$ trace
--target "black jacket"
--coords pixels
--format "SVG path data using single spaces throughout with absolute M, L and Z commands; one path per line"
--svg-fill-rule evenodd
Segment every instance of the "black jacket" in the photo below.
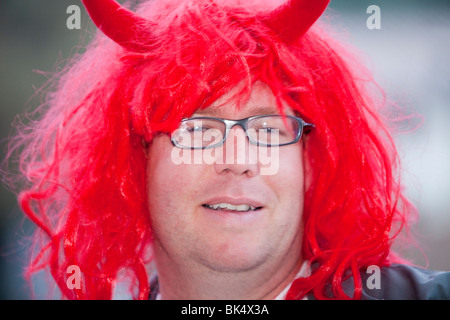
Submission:
M 367 284 L 371 274 L 362 273 L 363 287 L 362 300 L 369 300 L 450 300 L 450 272 L 446 271 L 437 271 L 427 270 L 415 267 L 398 264 L 394 264 L 390 266 L 381 268 L 380 273 L 381 276 L 379 290 L 370 285 L 371 289 L 368 288 Z

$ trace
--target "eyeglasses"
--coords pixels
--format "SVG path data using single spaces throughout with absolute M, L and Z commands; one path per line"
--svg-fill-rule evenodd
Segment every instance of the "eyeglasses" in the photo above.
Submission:
M 225 141 L 231 129 L 236 125 L 240 126 L 245 132 L 251 144 L 270 147 L 281 146 L 293 144 L 299 141 L 305 128 L 308 127 L 314 127 L 314 125 L 306 122 L 302 119 L 294 116 L 270 115 L 263 115 L 261 116 L 254 116 L 238 120 L 233 120 L 210 117 L 195 117 L 182 120 L 178 129 L 171 134 L 171 142 L 177 147 L 187 149 L 200 149 L 215 148 L 221 146 Z

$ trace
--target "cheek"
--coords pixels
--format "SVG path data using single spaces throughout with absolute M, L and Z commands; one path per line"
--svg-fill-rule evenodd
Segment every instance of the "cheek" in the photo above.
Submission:
M 193 184 L 192 181 L 199 181 L 200 177 L 200 173 L 197 166 L 186 164 L 175 164 L 171 157 L 173 147 L 166 136 L 155 138 L 148 151 L 147 174 L 147 199 L 153 227 L 154 229 L 172 224 L 178 224 L 177 219 L 185 219 L 183 214 L 186 208 L 191 208 L 195 199 L 197 183 Z
M 157 194 L 161 196 L 173 194 L 185 189 L 191 179 L 195 178 L 195 171 L 190 170 L 192 166 L 184 164 L 178 164 L 174 159 L 174 149 L 178 150 L 171 144 L 168 136 L 163 135 L 155 137 L 153 143 L 149 146 L 147 167 L 147 184 L 149 194 Z
M 283 147 L 285 148 L 280 154 L 279 174 L 278 177 L 281 181 L 280 182 L 292 188 L 300 188 L 303 190 L 305 178 L 303 154 L 303 149 L 300 144 L 296 145 Z
M 175 193 L 183 189 L 183 175 L 180 168 L 171 161 L 171 146 L 165 141 L 165 137 L 156 137 L 148 150 L 147 175 L 147 198 L 152 219 L 162 215 L 155 214 L 164 211 L 173 211 L 170 207 L 174 202 Z
M 289 212 L 302 212 L 303 209 L 305 181 L 303 154 L 303 150 L 300 145 L 294 145 L 290 147 L 286 146 L 280 154 L 280 162 L 278 174 L 271 177 L 272 189 L 276 192 L 279 199 L 279 203 L 284 207 L 288 209 Z
M 168 181 L 173 181 L 172 175 L 177 173 L 172 170 L 170 158 L 166 156 L 169 154 L 164 142 L 163 144 L 160 138 L 156 137 L 150 147 L 148 151 L 147 174 L 147 188 L 149 204 L 153 204 L 156 202 L 164 200 L 164 195 L 169 196 L 166 191 L 169 190 L 169 185 Z

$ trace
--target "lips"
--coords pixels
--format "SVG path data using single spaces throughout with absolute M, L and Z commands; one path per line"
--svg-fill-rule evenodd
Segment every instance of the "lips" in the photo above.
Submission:
M 244 212 L 257 210 L 258 208 L 252 206 L 248 204 L 232 205 L 234 204 L 224 203 L 218 203 L 220 204 L 216 204 L 208 205 L 210 204 L 205 204 L 202 206 L 215 210 L 226 210 Z
M 253 200 L 245 199 L 217 199 L 215 200 L 213 199 L 202 205 L 203 207 L 214 210 L 220 211 L 243 212 L 248 212 L 260 210 L 263 206 L 258 202 Z

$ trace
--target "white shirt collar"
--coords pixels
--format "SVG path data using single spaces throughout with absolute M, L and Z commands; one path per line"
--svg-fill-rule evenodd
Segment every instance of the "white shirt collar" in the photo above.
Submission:
M 310 270 L 308 261 L 304 261 L 299 271 L 292 282 L 287 285 L 277 296 L 274 300 L 285 300 L 287 293 L 289 290 L 293 282 L 294 281 L 299 278 L 306 277 L 308 277 L 310 274 Z M 303 299 L 303 300 L 307 300 L 307 299 L 306 295 Z

